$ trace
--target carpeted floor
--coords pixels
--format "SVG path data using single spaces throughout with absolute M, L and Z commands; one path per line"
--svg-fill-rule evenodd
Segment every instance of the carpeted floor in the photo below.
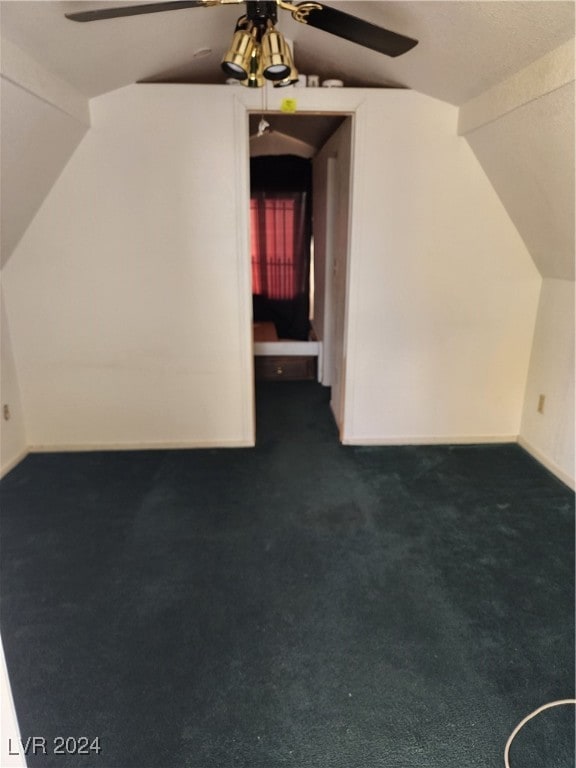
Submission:
M 258 444 L 256 449 L 31 455 L 1 482 L 2 548 L 1 629 L 23 738 L 45 736 L 48 754 L 28 758 L 29 765 L 89 768 L 499 768 L 506 739 L 518 721 L 540 704 L 574 695 L 574 495 L 517 446 L 358 448 L 340 446 L 328 406 L 328 391 L 311 382 L 261 384 L 258 390 Z M 574 711 L 566 706 L 541 714 L 520 733 L 510 752 L 514 768 L 574 768 Z M 54 740 L 57 736 L 99 738 L 100 754 L 54 755 Z

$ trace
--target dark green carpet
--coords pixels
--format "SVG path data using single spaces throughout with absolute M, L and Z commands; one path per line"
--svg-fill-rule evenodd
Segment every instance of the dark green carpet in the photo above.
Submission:
M 499 768 L 507 736 L 521 718 L 546 701 L 574 696 L 574 495 L 516 446 L 362 448 L 340 447 L 328 406 L 328 391 L 308 382 L 263 384 L 258 391 L 258 444 L 257 449 L 31 455 L 2 481 L 2 632 L 22 734 L 46 736 L 50 750 L 54 736 L 100 737 L 100 755 L 29 757 L 29 766 L 124 768 Z M 546 712 L 523 729 L 510 753 L 514 768 L 570 768 L 574 765 L 573 710 L 567 707 Z

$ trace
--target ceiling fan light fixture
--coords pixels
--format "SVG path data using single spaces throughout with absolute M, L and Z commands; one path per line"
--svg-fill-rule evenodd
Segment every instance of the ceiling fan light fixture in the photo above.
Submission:
M 248 77 L 240 82 L 241 84 L 251 88 L 260 88 L 264 86 L 266 82 L 264 78 L 261 65 L 260 46 L 256 45 L 253 51 L 249 67 Z
M 273 83 L 275 88 L 284 87 L 288 86 L 293 85 L 298 82 L 299 74 L 294 64 L 290 46 L 287 42 L 286 44 L 287 62 L 290 66 L 290 71 L 288 76 L 284 79 Z
M 265 84 L 264 78 L 273 82 L 277 86 L 289 85 L 295 82 L 298 76 L 293 64 L 288 44 L 276 29 L 278 7 L 290 12 L 294 20 L 391 57 L 402 56 L 418 44 L 417 40 L 376 25 L 360 18 L 311 0 L 305 0 L 294 5 L 293 0 L 245 0 L 246 13 L 238 19 L 231 46 L 221 61 L 221 66 L 227 77 L 253 87 L 260 87 Z M 133 5 L 123 2 L 117 7 L 110 7 L 64 14 L 66 18 L 78 22 L 90 22 L 107 19 L 191 8 L 235 4 L 239 4 L 244 0 L 176 0 L 172 2 L 148 2 Z M 194 52 L 193 59 L 210 55 L 210 49 L 204 48 Z M 254 50 L 258 56 L 258 65 L 255 72 L 250 71 Z
M 265 78 L 274 81 L 282 81 L 289 77 L 291 70 L 291 58 L 288 52 L 288 47 L 282 35 L 270 26 L 262 36 L 261 45 L 262 71 Z
M 226 75 L 241 80 L 245 80 L 249 75 L 252 57 L 257 45 L 252 28 L 235 31 L 230 48 L 224 56 L 221 63 L 221 67 Z

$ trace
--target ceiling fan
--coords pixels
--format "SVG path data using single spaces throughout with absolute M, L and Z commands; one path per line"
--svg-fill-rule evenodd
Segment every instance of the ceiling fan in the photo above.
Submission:
M 290 49 L 280 32 L 276 30 L 278 8 L 289 11 L 293 19 L 391 57 L 395 57 L 406 53 L 417 44 L 417 40 L 375 25 L 364 20 L 317 2 L 301 2 L 294 4 L 285 0 L 247 0 L 246 13 L 238 19 L 230 48 L 224 56 L 221 65 L 226 75 L 236 79 L 248 87 L 262 87 L 266 79 L 273 81 L 275 86 L 290 85 L 298 80 L 298 73 L 294 66 Z M 170 2 L 161 2 L 84 11 L 66 14 L 66 18 L 79 22 L 87 22 L 136 15 L 200 7 L 211 7 L 221 5 L 241 4 L 245 0 L 177 0 Z

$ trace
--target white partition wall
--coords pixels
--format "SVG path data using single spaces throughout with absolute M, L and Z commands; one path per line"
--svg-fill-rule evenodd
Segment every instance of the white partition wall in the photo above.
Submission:
M 6 302 L 30 445 L 47 448 L 176 445 L 250 445 L 254 441 L 248 216 L 248 152 L 247 109 L 259 110 L 261 94 L 219 86 L 135 85 L 93 100 L 92 126 L 27 230 L 4 271 Z M 355 115 L 345 342 L 343 441 L 353 443 L 507 440 L 518 436 L 541 279 L 520 237 L 465 140 L 456 135 L 457 108 L 410 91 L 343 89 L 293 90 L 299 111 L 349 113 Z M 272 93 L 268 109 L 279 109 L 285 94 Z
M 541 280 L 525 246 L 467 144 L 455 136 L 455 113 L 447 106 L 409 93 L 403 104 L 401 91 L 397 103 L 367 99 L 357 114 L 350 269 L 345 441 L 359 444 L 500 441 L 514 440 L 518 433 L 537 302 Z
M 224 88 L 131 87 L 92 101 L 93 126 L 44 203 L 6 269 L 7 305 L 14 337 L 21 389 L 29 426 L 28 440 L 32 446 L 52 448 L 67 447 L 230 446 L 250 444 L 253 440 L 249 283 L 245 266 L 247 233 L 242 202 L 237 200 L 238 177 L 247 161 L 241 156 L 249 141 L 243 115 L 236 126 L 235 102 Z

